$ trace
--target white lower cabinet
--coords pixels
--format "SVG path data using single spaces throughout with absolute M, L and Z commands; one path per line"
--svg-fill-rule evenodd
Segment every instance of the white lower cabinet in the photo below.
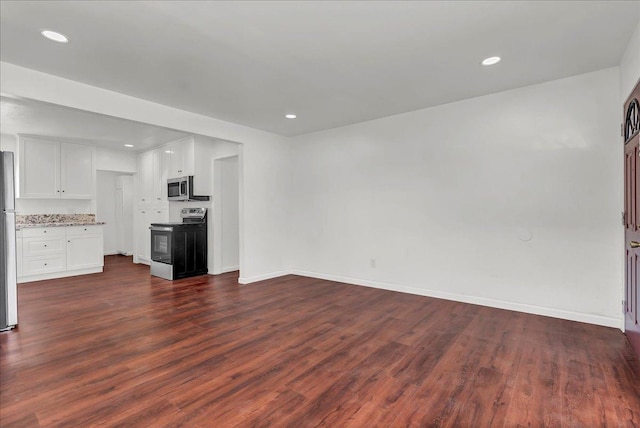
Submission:
M 67 243 L 67 247 L 66 251 L 67 255 L 66 268 L 68 270 L 85 269 L 103 266 L 103 238 L 102 229 L 101 225 L 97 231 L 95 226 L 72 226 L 66 228 Z
M 134 262 L 139 263 L 150 264 L 151 258 L 151 237 L 149 228 L 152 223 L 166 223 L 169 219 L 168 207 L 166 206 L 149 206 L 145 207 L 139 206 L 137 211 L 136 228 L 136 256 Z
M 137 263 L 143 263 L 150 264 L 150 232 L 148 228 L 150 224 L 150 216 L 149 209 L 138 209 L 136 223 L 136 250 L 135 254 Z
M 91 273 L 102 272 L 104 263 L 103 254 L 103 227 L 99 225 L 90 225 L 88 226 L 78 226 L 31 228 L 20 230 L 17 234 L 17 244 L 18 283 Z
M 24 260 L 23 272 L 27 272 L 28 275 L 35 275 L 59 272 L 65 271 L 66 269 L 65 254 L 57 255 L 28 257 Z

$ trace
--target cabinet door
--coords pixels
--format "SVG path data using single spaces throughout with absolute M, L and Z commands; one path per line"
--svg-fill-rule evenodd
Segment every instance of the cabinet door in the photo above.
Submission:
M 180 145 L 181 147 L 181 156 L 180 163 L 183 176 L 195 175 L 195 141 L 194 137 L 192 137 L 182 141 Z
M 102 234 L 86 234 L 88 235 L 69 236 L 67 242 L 67 270 L 84 269 L 103 266 L 104 262 L 103 257 L 103 238 Z
M 152 152 L 152 161 L 153 171 L 151 179 L 152 201 L 158 203 L 166 200 L 166 190 L 164 190 L 165 196 L 163 199 L 163 188 L 166 187 L 166 178 L 163 178 L 163 168 L 162 157 L 163 149 L 157 149 Z
M 194 175 L 194 170 L 195 148 L 194 137 L 189 138 L 177 141 L 168 145 L 165 150 L 169 157 L 170 161 L 169 174 L 170 174 L 169 178 L 179 177 L 183 176 Z
M 182 253 L 174 259 L 174 270 L 175 278 L 180 278 L 199 273 L 206 273 L 207 269 L 207 237 L 205 228 L 190 228 L 174 230 L 174 243 L 176 243 L 175 251 Z
M 137 199 L 139 203 L 150 203 L 154 202 L 153 197 L 153 166 L 154 160 L 152 151 L 144 152 L 138 155 L 137 168 Z
M 176 142 L 169 146 L 170 162 L 170 174 L 174 177 L 179 177 L 184 176 L 182 164 L 182 148 L 180 142 Z
M 170 178 L 174 178 L 177 176 L 173 169 L 172 158 L 172 151 L 171 146 L 166 146 L 161 149 L 163 174 L 164 173 L 167 179 Z M 166 193 L 166 188 L 165 191 Z
M 159 207 L 161 208 L 157 208 L 149 210 L 150 216 L 149 221 L 149 225 L 152 223 L 165 223 L 169 221 L 168 209 L 165 207 Z
M 135 229 L 136 243 L 136 257 L 138 262 L 149 263 L 151 259 L 151 233 L 149 228 L 152 223 L 156 223 L 169 222 L 168 210 L 166 207 L 154 208 L 150 207 L 150 208 L 139 209 L 137 213 L 137 220 Z
M 172 177 L 170 173 L 171 161 L 170 155 L 165 148 L 158 149 L 158 154 L 160 157 L 160 195 L 161 201 L 166 202 L 168 197 L 167 190 L 167 179 Z
M 83 145 L 66 143 L 61 143 L 60 155 L 61 163 L 61 198 L 70 199 L 93 199 L 95 195 L 95 169 L 94 165 L 95 151 L 95 147 Z
M 135 235 L 136 235 L 136 257 L 139 262 L 143 262 L 150 263 L 150 230 L 149 230 L 151 215 L 150 210 L 146 209 L 138 210 L 137 221 Z
M 18 198 L 60 198 L 60 143 L 47 140 L 24 137 L 20 137 L 18 146 L 19 170 Z

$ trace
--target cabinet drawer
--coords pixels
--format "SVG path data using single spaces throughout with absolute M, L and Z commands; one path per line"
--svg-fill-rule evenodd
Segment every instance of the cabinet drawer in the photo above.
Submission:
M 38 237 L 23 238 L 23 252 L 25 257 L 52 254 L 58 254 L 66 251 L 65 241 L 64 237 L 57 237 L 53 236 L 44 238 Z
M 24 238 L 39 237 L 55 237 L 59 236 L 64 237 L 65 235 L 65 227 L 48 227 L 44 228 L 36 227 L 34 228 L 26 228 L 22 230 L 22 235 Z
M 62 271 L 66 269 L 66 258 L 64 254 L 62 255 L 58 255 L 35 257 L 25 257 L 23 261 L 23 275 L 25 276 L 56 272 Z
M 88 235 L 93 234 L 102 234 L 102 225 L 85 225 L 83 226 L 68 226 L 66 229 L 66 233 L 67 237 L 76 236 Z

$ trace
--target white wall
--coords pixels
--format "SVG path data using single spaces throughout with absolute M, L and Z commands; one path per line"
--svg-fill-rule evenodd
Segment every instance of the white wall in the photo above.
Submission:
M 230 272 L 238 269 L 239 261 L 239 187 L 238 176 L 239 166 L 238 155 L 220 157 L 213 162 L 214 178 L 214 229 L 213 254 L 215 262 L 215 273 Z
M 0 61 L 0 90 L 5 93 L 66 106 L 185 131 L 243 144 L 240 177 L 241 209 L 240 242 L 240 260 L 241 282 L 248 282 L 280 275 L 285 272 L 286 236 L 288 232 L 287 215 L 289 207 L 288 190 L 290 159 L 288 139 L 277 135 L 189 112 L 32 70 Z
M 292 264 L 296 273 L 525 311 L 619 327 L 622 273 L 620 215 L 622 208 L 622 156 L 619 132 L 620 117 L 618 68 L 601 71 L 295 138 L 292 151 Z
M 10 134 L 0 133 L 0 151 L 10 151 L 15 153 L 17 150 L 17 136 Z
M 216 141 L 214 145 L 214 159 L 211 163 L 211 169 L 213 180 L 212 186 L 214 190 L 213 194 L 214 228 L 213 242 L 214 274 L 237 270 L 239 263 L 239 202 L 238 198 L 240 190 L 238 181 L 239 165 L 239 157 L 241 153 L 241 148 L 238 144 L 222 141 Z M 226 164 L 230 161 L 233 165 Z M 235 168 L 235 172 L 230 170 Z
M 628 97 L 640 78 L 640 21 L 628 43 L 624 54 L 620 64 L 620 86 L 621 106 Z M 640 2 L 638 7 L 640 8 Z
M 107 149 L 100 147 L 96 147 L 96 170 L 116 171 L 124 173 L 136 173 L 137 168 L 136 161 L 136 153 L 132 151 Z
M 216 140 L 213 145 L 214 149 L 213 150 L 213 154 L 215 159 L 219 159 L 239 155 L 240 149 L 239 145 L 231 142 Z
M 93 200 L 66 200 L 44 199 L 16 199 L 16 213 L 20 215 L 33 214 L 95 214 L 95 205 Z
M 238 269 L 239 261 L 239 227 L 238 160 L 238 156 L 232 156 L 220 160 L 223 193 L 222 194 L 222 267 L 223 271 L 232 271 Z
M 117 232 L 115 218 L 116 180 L 119 173 L 110 171 L 97 171 L 96 184 L 97 195 L 96 198 L 96 220 L 107 223 L 103 226 L 103 248 L 106 255 L 117 254 Z

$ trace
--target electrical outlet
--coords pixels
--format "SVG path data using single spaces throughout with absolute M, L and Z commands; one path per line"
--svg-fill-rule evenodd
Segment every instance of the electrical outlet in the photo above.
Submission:
M 370 261 L 370 267 L 372 268 L 376 268 L 377 266 L 377 262 L 375 258 L 371 258 Z

